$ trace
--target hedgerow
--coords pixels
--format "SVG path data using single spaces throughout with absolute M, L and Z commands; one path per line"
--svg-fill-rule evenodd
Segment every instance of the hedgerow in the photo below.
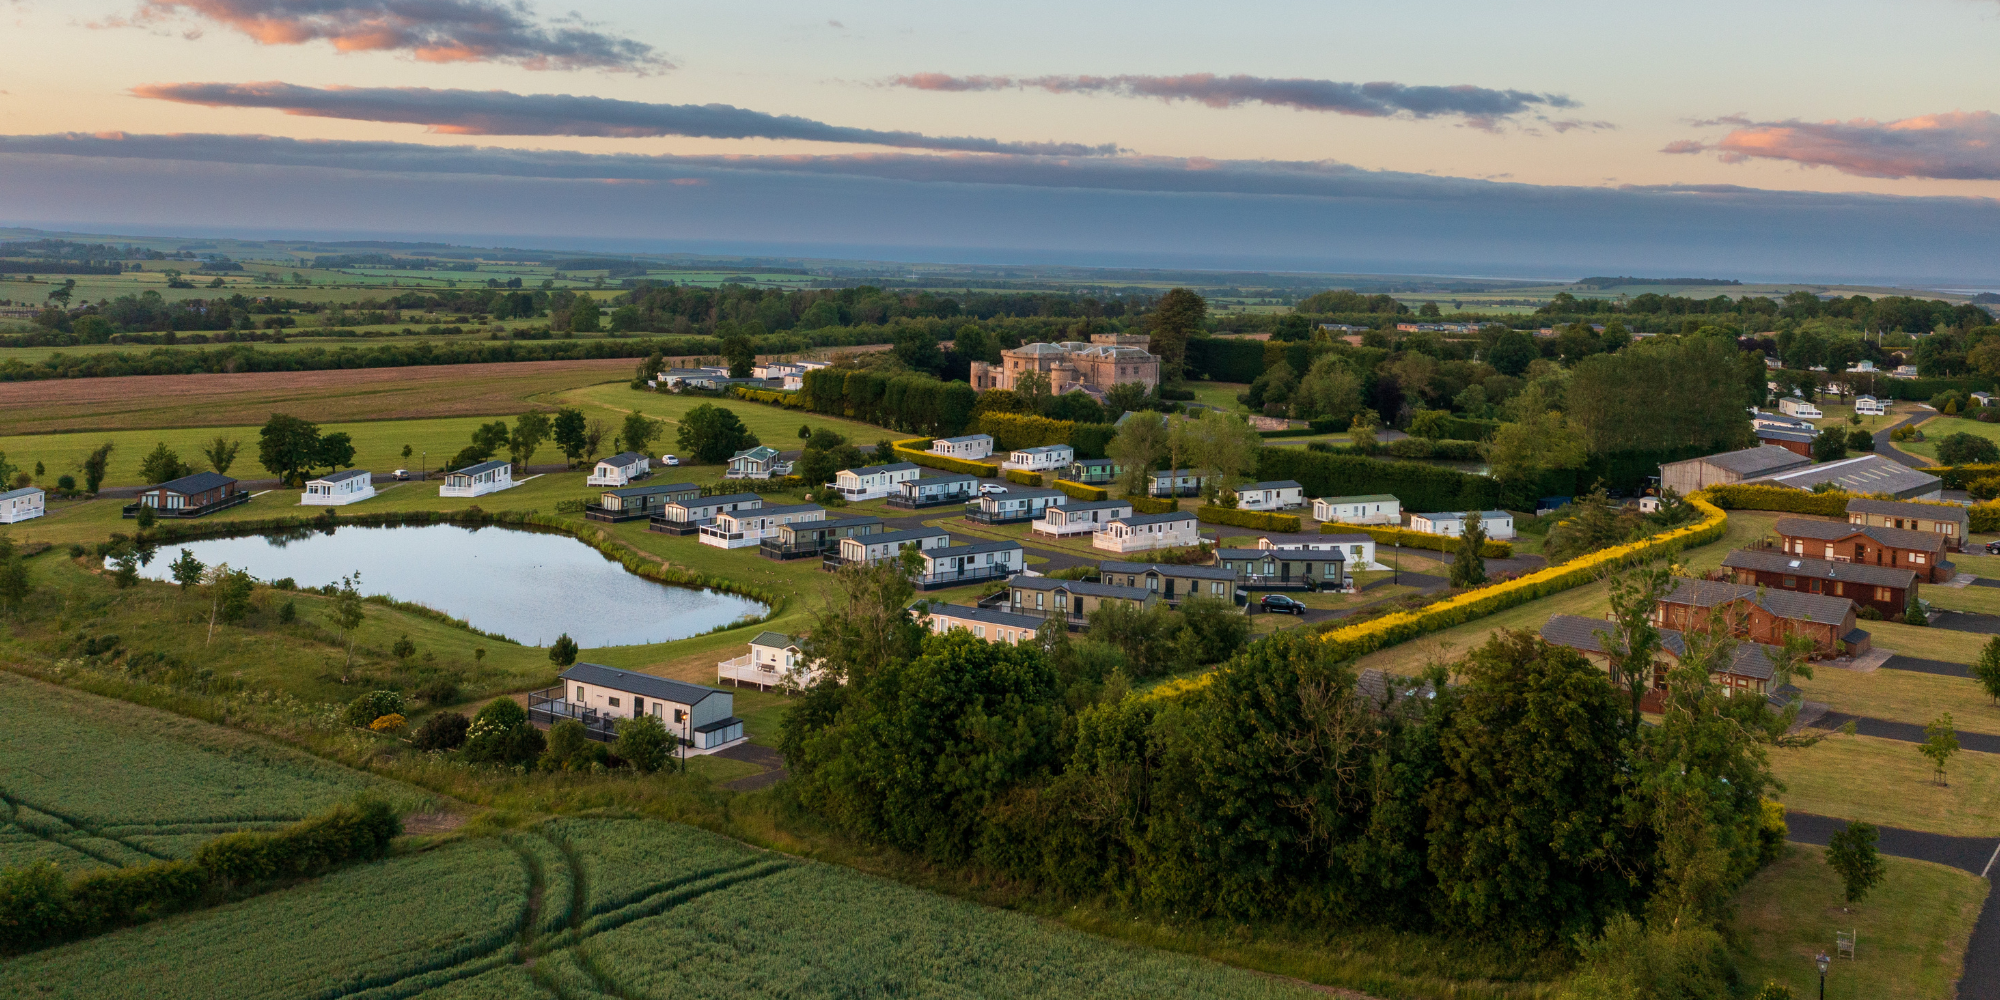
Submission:
M 1320 526 L 1321 534 L 1367 533 L 1380 544 L 1440 551 L 1456 551 L 1459 541 L 1457 537 L 1411 531 L 1403 528 L 1329 522 Z M 1512 554 L 1511 542 L 1487 539 L 1482 548 L 1482 557 L 1487 558 L 1510 558 Z
M 1294 532 L 1301 530 L 1301 521 L 1297 515 L 1242 510 L 1207 504 L 1196 508 L 1197 519 L 1202 522 L 1271 531 Z

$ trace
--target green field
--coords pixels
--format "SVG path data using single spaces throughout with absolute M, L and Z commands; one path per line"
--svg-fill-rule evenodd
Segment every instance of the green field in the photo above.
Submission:
M 1966 433 L 2000 443 L 2000 423 L 1985 423 L 1962 416 L 1935 415 L 1918 426 L 1928 439 L 1923 441 L 1908 440 L 1895 443 L 1895 447 L 1899 450 L 1928 459 L 1935 460 L 1937 455 L 1936 442 L 1941 438 L 1954 433 Z
M 513 835 L 477 837 L 345 871 L 284 891 L 25 956 L 0 967 L 0 991 L 41 996 L 171 1000 L 369 996 L 475 997 L 684 996 L 923 996 L 1303 998 L 1311 991 L 1272 978 L 1178 955 L 1120 945 L 1029 917 L 942 897 L 835 867 L 798 861 L 684 827 L 638 819 L 561 819 Z
M 0 672 L 0 783 L 0 866 L 50 859 L 72 870 L 190 856 L 197 845 L 217 835 L 240 829 L 273 829 L 372 790 L 413 809 L 429 800 L 422 794 L 238 732 Z

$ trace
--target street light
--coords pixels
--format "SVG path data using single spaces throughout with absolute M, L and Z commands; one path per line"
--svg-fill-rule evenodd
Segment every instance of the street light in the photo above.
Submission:
M 1392 566 L 1392 585 L 1400 585 L 1400 541 L 1399 539 L 1393 543 L 1394 547 L 1394 552 Z
M 1830 963 L 1828 956 L 1823 952 L 1816 956 L 1815 962 L 1820 978 L 1820 1000 L 1825 1000 L 1825 979 Z

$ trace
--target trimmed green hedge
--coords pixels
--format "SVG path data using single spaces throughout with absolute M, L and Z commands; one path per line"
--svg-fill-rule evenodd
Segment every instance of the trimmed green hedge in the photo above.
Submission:
M 1122 498 L 1132 504 L 1135 514 L 1156 514 L 1173 512 L 1179 509 L 1177 500 L 1173 498 L 1153 498 L 1127 494 Z
M 1039 487 L 1042 483 L 1042 476 L 1038 473 L 1034 473 L 1022 470 L 1003 470 L 1003 475 L 1007 480 L 1020 484 Z
M 1341 534 L 1366 533 L 1382 545 L 1392 545 L 1448 552 L 1456 550 L 1459 541 L 1456 537 L 1416 532 L 1401 528 L 1328 522 L 1320 524 L 1321 534 Z M 1482 556 L 1486 558 L 1508 558 L 1512 556 L 1511 542 L 1489 539 L 1482 546 Z
M 1109 499 L 1110 495 L 1109 490 L 1102 488 L 1065 480 L 1059 478 L 1054 480 L 1053 486 L 1073 498 L 1082 501 L 1100 501 Z
M 1048 445 L 1068 444 L 1076 426 L 1074 421 L 1057 420 L 1029 414 L 1002 412 L 989 412 L 975 417 L 967 429 L 971 433 L 986 433 L 994 438 L 995 453 Z
M 1296 515 L 1243 510 L 1212 505 L 1202 505 L 1196 509 L 1197 519 L 1202 522 L 1271 531 L 1296 532 L 1301 530 L 1301 519 Z

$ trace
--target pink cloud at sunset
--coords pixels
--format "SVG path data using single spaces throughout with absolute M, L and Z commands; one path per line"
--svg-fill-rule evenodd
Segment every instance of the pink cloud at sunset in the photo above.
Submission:
M 263 45 L 298 45 L 323 40 L 342 52 L 404 52 L 422 62 L 500 62 L 535 70 L 605 69 L 643 72 L 673 68 L 647 44 L 593 30 L 578 24 L 544 25 L 531 19 L 525 4 L 505 4 L 482 0 L 143 0 L 138 14 L 129 23 L 154 23 L 182 14 L 225 25 Z
M 1753 122 L 1734 117 L 1713 123 L 1738 125 L 1717 142 L 1675 141 L 1660 151 L 1671 154 L 1717 153 L 1724 163 L 1741 163 L 1756 159 L 1787 161 L 1810 167 L 1825 167 L 1856 176 L 1893 179 L 1912 178 L 1960 180 L 2000 180 L 2000 115 L 1979 111 L 1925 115 L 1887 122 L 1864 119 L 1812 123 L 1799 121 Z

